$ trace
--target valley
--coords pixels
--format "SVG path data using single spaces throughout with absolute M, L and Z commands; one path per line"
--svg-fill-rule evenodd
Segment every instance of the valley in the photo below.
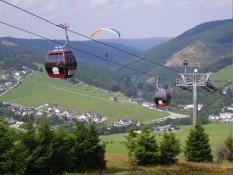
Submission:
M 115 121 L 121 118 L 132 118 L 142 122 L 168 116 L 168 113 L 165 112 L 148 109 L 138 104 L 133 103 L 129 101 L 129 99 L 120 93 L 114 93 L 110 92 L 81 83 L 74 85 L 64 80 L 56 79 L 49 79 L 45 73 L 37 73 L 32 75 L 27 78 L 16 88 L 12 90 L 0 97 L 0 100 L 3 101 L 12 102 L 22 104 L 26 106 L 36 108 L 46 103 L 58 104 L 66 108 L 70 108 L 74 110 L 78 115 L 80 115 L 86 112 L 91 112 L 98 113 L 108 118 L 108 121 Z M 115 102 L 111 99 L 116 96 L 119 101 Z

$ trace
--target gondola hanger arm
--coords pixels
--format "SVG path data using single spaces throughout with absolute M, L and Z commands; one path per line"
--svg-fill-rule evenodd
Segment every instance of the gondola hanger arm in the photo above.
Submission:
M 69 25 L 68 27 L 67 23 L 63 24 L 65 25 L 61 24 L 58 26 L 62 28 L 66 31 L 65 32 L 66 41 L 65 43 L 62 47 L 64 50 L 65 48 L 68 44 L 69 39 L 67 29 L 68 31 Z

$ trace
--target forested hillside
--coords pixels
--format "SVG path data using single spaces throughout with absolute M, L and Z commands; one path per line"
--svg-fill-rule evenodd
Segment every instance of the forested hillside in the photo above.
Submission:
M 229 18 L 228 20 L 214 21 L 201 24 L 166 42 L 160 45 L 150 49 L 142 54 L 146 59 L 171 67 L 181 67 L 184 59 L 188 60 L 189 67 L 200 68 L 210 71 L 220 69 L 217 65 L 225 66 L 229 63 L 233 56 L 232 50 L 233 20 Z M 133 61 L 130 65 L 137 69 L 143 70 L 147 72 L 154 71 L 157 67 L 157 66 L 146 61 L 143 60 L 139 61 Z M 128 70 L 123 70 L 123 72 L 128 73 L 135 74 L 135 72 Z

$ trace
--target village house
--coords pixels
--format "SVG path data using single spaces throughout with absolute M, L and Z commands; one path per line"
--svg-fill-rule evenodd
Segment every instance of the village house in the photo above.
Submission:
M 232 104 L 228 107 L 227 108 L 228 110 L 232 110 L 233 112 L 233 104 Z
M 6 80 L 10 78 L 10 74 L 2 74 L 4 75 L 0 75 L 0 80 Z
M 83 114 L 80 116 L 78 116 L 78 120 L 83 121 L 89 121 L 89 117 L 87 115 Z
M 23 106 L 16 103 L 10 103 L 8 107 L 6 108 L 12 112 L 19 111 L 20 110 L 24 110 L 25 108 Z
M 178 128 L 174 125 L 169 124 L 169 125 L 162 126 L 158 127 L 155 127 L 154 130 L 155 132 L 160 131 L 158 132 L 162 131 L 166 132 L 167 131 L 174 131 L 180 129 Z
M 209 117 L 210 120 L 219 120 L 220 119 L 219 115 L 215 114 L 210 114 Z
M 13 87 L 14 84 L 11 82 L 7 82 L 6 81 L 5 86 L 9 88 L 9 87 Z
M 21 73 L 20 72 L 16 72 L 14 75 L 16 76 L 14 77 L 20 77 L 21 75 Z
M 43 115 L 43 111 L 39 110 L 35 112 L 34 111 L 34 116 L 37 117 L 42 116 Z
M 69 117 L 70 117 L 75 113 L 70 109 L 66 109 L 62 112 L 64 113 L 61 113 L 61 115 L 65 115 Z
M 85 113 L 77 117 L 78 119 L 78 120 L 82 121 L 86 121 L 86 122 L 90 120 L 90 119 L 95 122 L 100 122 L 101 121 L 103 117 L 101 115 L 92 113 L 93 112 L 88 112 L 86 113 Z
M 99 115 L 96 115 L 92 117 L 92 120 L 95 122 L 100 122 L 101 121 L 103 117 Z
M 23 66 L 23 69 L 27 70 L 29 68 L 27 66 Z
M 52 105 L 48 105 L 48 111 L 51 111 L 49 112 L 53 111 L 58 114 L 63 112 L 61 108 L 62 107 L 58 107 L 60 106 L 56 104 L 50 104 Z
M 193 104 L 189 104 L 191 105 L 187 105 L 183 108 L 186 110 L 193 109 Z M 198 111 L 200 111 L 202 109 L 203 105 L 202 104 L 198 104 Z
M 219 115 L 220 119 L 231 119 L 233 117 L 233 113 L 227 112 L 223 113 L 220 113 Z
M 0 93 L 2 93 L 6 91 L 6 89 L 4 85 L 0 85 Z
M 132 119 L 126 118 L 128 119 L 121 119 L 116 122 L 113 123 L 114 126 L 127 126 L 133 123 L 135 121 Z

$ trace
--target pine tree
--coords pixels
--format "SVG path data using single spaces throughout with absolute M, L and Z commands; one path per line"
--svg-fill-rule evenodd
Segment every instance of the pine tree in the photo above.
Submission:
M 104 160 L 105 150 L 105 145 L 101 144 L 95 128 L 93 124 L 87 125 L 86 126 L 82 123 L 77 123 L 76 126 L 74 133 L 75 142 L 74 143 L 73 153 L 75 158 L 75 171 L 82 171 L 82 172 L 86 171 L 90 169 L 94 169 L 105 168 L 106 164 L 106 161 Z
M 159 152 L 155 137 L 149 129 L 147 126 L 143 127 L 141 134 L 138 135 L 136 143 L 135 154 L 136 164 L 139 165 L 144 165 L 155 164 L 159 162 Z
M 51 165 L 52 147 L 53 133 L 50 128 L 49 123 L 48 121 L 45 121 L 41 126 L 39 129 L 38 136 L 38 144 L 32 153 L 32 159 L 33 159 L 31 164 L 32 168 L 33 171 L 37 173 L 49 173 L 51 170 Z
M 228 148 L 230 152 L 229 153 L 228 161 L 229 159 L 229 161 L 233 161 L 233 138 L 232 134 L 229 134 L 229 135 L 225 141 L 225 144 Z
M 136 164 L 136 160 L 135 155 L 136 146 L 137 132 L 136 134 L 135 129 L 131 128 L 130 127 L 128 134 L 128 136 L 126 136 L 126 142 L 125 140 L 124 144 L 127 148 L 128 150 L 128 154 L 129 160 L 132 165 L 135 165 Z
M 176 139 L 175 134 L 171 132 L 169 133 L 165 133 L 163 136 L 162 140 L 160 144 L 159 151 L 160 149 L 160 157 L 161 163 L 168 164 L 177 162 L 176 157 L 180 152 L 180 144 L 178 139 Z
M 209 142 L 208 136 L 205 132 L 200 122 L 197 122 L 196 126 L 193 128 L 189 134 L 188 139 L 186 142 L 185 151 L 184 149 L 185 156 L 188 161 L 199 162 L 212 161 L 213 159 L 213 157 L 211 153 L 211 148 Z
M 76 125 L 74 132 L 74 145 L 73 149 L 74 165 L 73 169 L 77 172 L 78 171 L 86 171 L 87 169 L 87 151 L 86 151 L 89 144 L 87 140 L 88 134 L 88 133 L 87 129 L 83 123 L 79 122 Z
M 26 156 L 27 164 L 26 173 L 33 173 L 34 171 L 34 169 L 32 163 L 34 162 L 34 158 L 33 153 L 37 146 L 38 146 L 39 142 L 36 133 L 35 135 L 35 130 L 31 121 L 32 120 L 28 120 L 26 125 L 26 129 L 27 131 L 21 134 L 21 140 L 20 144 L 24 147 L 26 151 L 27 157 Z
M 72 152 L 74 140 L 70 136 L 70 134 L 66 133 L 62 127 L 59 127 L 55 132 L 52 142 L 52 146 L 51 165 L 51 171 L 54 173 L 61 173 L 65 171 L 68 172 L 72 172 L 72 163 L 73 161 L 72 156 Z
M 12 163 L 12 166 L 10 170 L 9 171 L 10 174 L 25 174 L 27 167 L 28 163 L 28 159 L 27 158 L 28 154 L 27 150 L 23 145 L 16 141 L 14 144 L 13 149 L 12 149 L 10 154 L 8 158 Z
M 17 142 L 16 144 L 15 138 L 16 134 L 15 133 L 12 129 L 10 129 L 8 124 L 7 124 L 5 120 L 0 120 L 0 174 L 24 174 L 27 165 L 26 160 L 26 158 L 25 149 L 23 149 Z
M 1 120 L 0 123 L 0 151 L 1 149 L 0 156 L 0 174 L 10 173 L 9 172 L 9 171 L 12 166 L 12 164 L 10 160 L 9 161 L 9 157 L 14 141 L 14 137 L 12 133 L 13 132 L 10 132 L 8 124 L 3 120 Z
M 88 126 L 89 134 L 88 138 L 90 146 L 89 151 L 88 149 L 90 157 L 89 158 L 88 167 L 94 169 L 106 168 L 105 151 L 105 144 L 102 144 L 100 139 L 97 133 L 97 131 L 93 122 L 90 122 Z

